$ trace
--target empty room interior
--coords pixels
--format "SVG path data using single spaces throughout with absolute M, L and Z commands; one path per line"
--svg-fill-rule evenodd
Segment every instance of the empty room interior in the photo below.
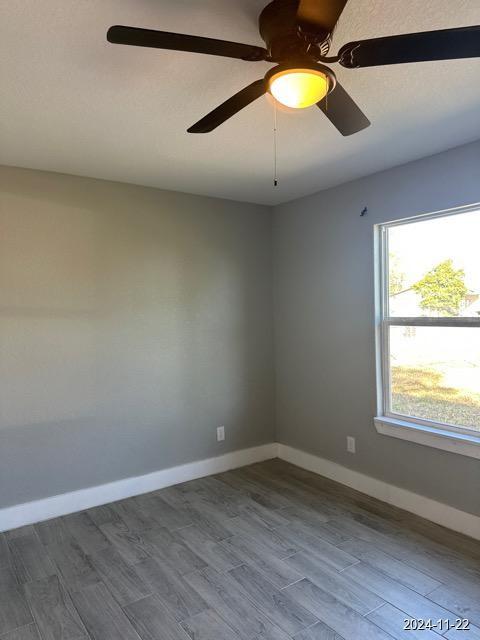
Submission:
M 5 0 L 0 13 L 0 640 L 480 640 L 480 0 L 81 0 Z

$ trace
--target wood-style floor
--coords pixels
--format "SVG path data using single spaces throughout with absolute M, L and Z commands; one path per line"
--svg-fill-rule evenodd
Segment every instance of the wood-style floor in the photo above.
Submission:
M 0 640 L 222 640 L 377 640 L 393 638 L 467 640 L 480 640 L 480 543 L 437 526 L 330 481 L 277 460 L 191 482 L 0 535 Z M 443 620 L 470 619 L 470 631 L 403 631 L 404 618 Z

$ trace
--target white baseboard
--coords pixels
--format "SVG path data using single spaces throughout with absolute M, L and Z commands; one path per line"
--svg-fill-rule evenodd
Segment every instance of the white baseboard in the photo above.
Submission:
M 326 477 L 387 503 L 403 509 L 450 529 L 480 540 L 480 517 L 457 509 L 431 499 L 373 478 L 330 461 L 283 444 L 278 444 L 278 457 L 292 464 Z
M 236 451 L 212 458 L 194 462 L 151 473 L 146 475 L 124 479 L 101 485 L 5 508 L 0 510 L 0 532 L 80 511 L 184 482 L 277 457 L 277 445 L 272 443 L 243 450 Z
M 80 511 L 206 476 L 277 457 L 305 469 L 326 477 L 390 504 L 398 507 L 453 530 L 480 540 L 480 517 L 462 511 L 455 508 L 373 478 L 330 461 L 283 444 L 273 443 L 233 452 L 216 457 L 186 464 L 143 475 L 5 508 L 0 510 L 0 532 Z

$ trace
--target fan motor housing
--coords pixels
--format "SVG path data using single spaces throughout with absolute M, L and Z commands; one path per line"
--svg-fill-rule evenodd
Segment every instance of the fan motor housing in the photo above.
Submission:
M 314 33 L 303 30 L 298 20 L 297 15 L 299 4 L 299 0 L 273 0 L 261 13 L 259 19 L 259 28 L 260 34 L 267 46 L 270 55 L 273 60 L 281 62 L 293 57 L 305 57 L 316 60 L 327 54 L 330 46 L 330 34 L 325 31 L 318 31 Z

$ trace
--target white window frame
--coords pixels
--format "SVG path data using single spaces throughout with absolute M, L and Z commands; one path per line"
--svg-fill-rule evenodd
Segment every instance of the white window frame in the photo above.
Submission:
M 451 216 L 474 211 L 480 212 L 480 204 L 467 206 L 431 213 L 375 225 L 376 303 L 376 348 L 377 370 L 377 416 L 374 420 L 375 427 L 379 433 L 470 456 L 480 459 L 480 434 L 475 430 L 463 427 L 395 413 L 390 409 L 390 379 L 389 344 L 390 326 L 428 326 L 480 328 L 480 317 L 390 317 L 389 312 L 388 232 L 390 228 L 436 218 Z

